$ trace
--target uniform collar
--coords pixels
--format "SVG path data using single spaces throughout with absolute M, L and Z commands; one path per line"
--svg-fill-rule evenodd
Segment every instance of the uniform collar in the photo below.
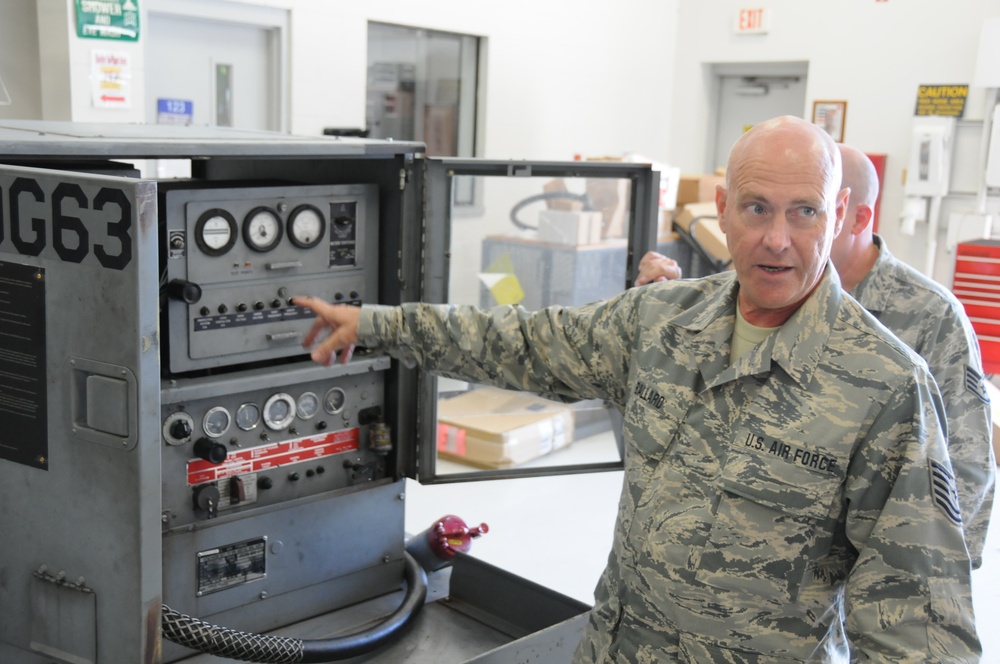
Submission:
M 875 262 L 869 271 L 850 293 L 865 309 L 876 314 L 885 310 L 889 304 L 888 300 L 892 295 L 892 290 L 886 282 L 890 277 L 891 270 L 885 268 L 895 259 L 881 237 L 876 234 L 873 237 L 873 241 L 879 252 Z
M 839 277 L 832 263 L 828 261 L 824 275 L 814 292 L 781 328 L 762 344 L 760 350 L 765 353 L 769 344 L 771 360 L 781 366 L 803 389 L 812 382 L 812 377 L 826 347 L 842 303 L 844 294 Z
M 708 361 L 701 366 L 706 385 L 711 386 L 748 375 L 762 375 L 772 372 L 775 364 L 804 389 L 808 387 L 826 346 L 843 300 L 840 278 L 829 261 L 823 276 L 815 290 L 790 319 L 764 341 L 727 368 L 729 343 L 732 336 L 738 288 L 734 275 L 728 289 L 720 289 L 717 295 L 693 307 L 677 318 L 675 322 L 694 332 L 698 332 L 693 342 L 702 348 L 701 355 Z

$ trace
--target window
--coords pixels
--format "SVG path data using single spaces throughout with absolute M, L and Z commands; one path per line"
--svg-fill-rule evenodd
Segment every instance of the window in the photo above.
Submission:
M 426 144 L 428 156 L 476 157 L 476 131 L 478 72 L 480 41 L 478 37 L 387 24 L 369 23 L 368 38 L 367 127 L 372 138 L 422 141 Z

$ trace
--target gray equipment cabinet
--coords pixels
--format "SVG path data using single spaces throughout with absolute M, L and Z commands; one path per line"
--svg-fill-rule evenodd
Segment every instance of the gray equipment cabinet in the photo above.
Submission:
M 564 172 L 630 180 L 632 192 L 627 273 L 633 279 L 639 255 L 655 239 L 655 173 L 644 165 L 525 163 L 427 159 L 423 144 L 346 138 L 316 138 L 209 128 L 6 121 L 0 124 L 0 553 L 0 662 L 7 664 L 100 664 L 228 661 L 163 639 L 160 627 L 167 610 L 250 635 L 279 633 L 292 640 L 328 639 L 391 614 L 416 582 L 404 535 L 405 478 L 434 482 L 616 468 L 619 464 L 439 476 L 435 464 L 437 379 L 363 348 L 346 364 L 323 368 L 310 361 L 301 343 L 314 318 L 290 299 L 300 293 L 353 304 L 447 301 L 452 188 L 456 177 L 542 175 Z M 336 658 L 354 661 L 566 661 L 580 635 L 586 606 L 460 554 L 452 566 L 431 574 L 425 607 L 390 639 Z M 190 163 L 190 178 L 142 177 L 172 160 Z M 328 661 L 294 652 L 278 658 L 250 652 L 247 661 Z

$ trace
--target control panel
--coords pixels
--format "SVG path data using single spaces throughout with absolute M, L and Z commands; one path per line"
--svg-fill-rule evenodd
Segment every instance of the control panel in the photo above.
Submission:
M 169 529 L 297 499 L 365 484 L 385 475 L 386 440 L 382 396 L 384 392 L 384 370 L 389 367 L 388 357 L 361 359 L 349 374 L 337 374 L 324 367 L 298 366 L 276 374 L 257 371 L 241 371 L 220 381 L 213 377 L 180 382 L 177 387 L 166 391 L 161 409 L 163 448 L 163 525 Z
M 368 268 L 377 262 L 378 228 L 377 189 L 372 185 L 328 185 L 322 186 L 167 188 L 161 192 L 160 213 L 165 256 L 165 311 L 170 372 L 178 373 L 292 356 L 303 353 L 302 340 L 314 320 L 311 312 L 290 302 L 293 295 L 313 295 L 335 302 L 359 304 L 377 290 L 376 271 Z

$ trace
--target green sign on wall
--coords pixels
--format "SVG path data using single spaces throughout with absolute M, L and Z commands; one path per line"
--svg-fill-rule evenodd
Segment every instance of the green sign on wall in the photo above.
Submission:
M 78 37 L 127 41 L 137 41 L 139 36 L 139 15 L 138 0 L 76 0 L 77 32 Z

